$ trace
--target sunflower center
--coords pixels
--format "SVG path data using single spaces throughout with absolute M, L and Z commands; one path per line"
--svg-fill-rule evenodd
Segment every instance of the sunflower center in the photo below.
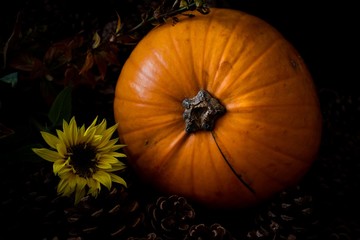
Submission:
M 68 150 L 68 151 L 70 158 L 70 163 L 73 167 L 78 175 L 82 176 L 83 177 L 91 177 L 95 172 L 97 168 L 96 167 L 97 162 L 96 155 L 96 148 L 84 143 L 73 146 L 71 146 Z

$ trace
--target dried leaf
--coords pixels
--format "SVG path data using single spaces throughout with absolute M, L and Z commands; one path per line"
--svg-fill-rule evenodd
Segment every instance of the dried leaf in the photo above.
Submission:
M 102 58 L 106 59 L 108 65 L 113 65 L 120 66 L 120 64 L 117 53 L 118 53 L 119 50 L 117 46 L 115 45 L 113 45 L 108 47 L 110 48 L 105 51 L 102 51 L 98 54 L 100 54 Z
M 84 42 L 84 37 L 81 35 L 77 35 L 73 37 L 68 44 L 68 47 L 73 50 L 74 49 L 81 47 L 82 47 L 82 46 Z
M 62 41 L 53 44 L 48 48 L 44 56 L 44 61 L 48 64 L 55 61 L 58 64 L 64 64 L 71 61 L 72 59 L 72 55 L 71 48 L 69 48 L 69 43 L 66 41 Z
M 15 131 L 14 130 L 7 127 L 0 122 L 0 139 L 2 139 L 11 135 L 15 133 Z
M 29 72 L 37 70 L 41 68 L 43 64 L 42 65 L 42 61 L 35 57 L 25 53 L 17 56 L 17 58 L 13 59 L 9 65 L 11 67 L 18 70 Z
M 208 14 L 210 11 L 209 6 L 208 8 L 207 4 L 205 0 L 194 0 L 196 7 L 197 11 L 198 11 L 203 14 Z
M 5 70 L 7 63 L 7 53 L 12 44 L 18 39 L 20 38 L 21 33 L 20 18 L 21 14 L 19 11 L 17 14 L 15 25 L 12 32 L 10 36 L 6 42 L 4 47 L 3 50 L 3 67 Z
M 85 62 L 81 69 L 79 73 L 79 75 L 83 75 L 85 74 L 93 67 L 94 63 L 94 59 L 93 55 L 91 51 L 88 51 L 87 55 L 86 56 Z
M 116 12 L 118 20 L 117 19 L 117 24 L 115 32 L 115 34 L 118 34 L 120 31 L 123 25 L 122 24 L 121 20 L 120 15 Z
M 75 86 L 86 85 L 92 87 L 96 86 L 96 84 L 99 79 L 99 77 L 95 76 L 93 72 L 94 71 L 86 71 L 84 72 L 80 75 L 76 67 L 69 67 L 65 72 L 64 85 L 71 86 Z
M 25 74 L 22 74 L 20 78 L 30 80 L 39 78 L 43 78 L 47 73 L 48 75 L 48 71 L 46 67 L 41 60 L 31 55 L 25 53 L 21 54 L 20 54 L 10 62 L 9 67 L 23 72 Z
M 116 41 L 118 44 L 129 45 L 136 45 L 139 40 L 139 36 L 138 38 L 135 33 L 134 34 L 130 34 L 117 36 Z
M 185 0 L 181 0 L 180 3 L 179 8 L 189 8 L 189 1 Z
M 95 33 L 93 36 L 93 41 L 92 48 L 95 49 L 100 45 L 101 39 L 100 35 L 96 32 Z
M 94 59 L 95 63 L 96 64 L 100 74 L 100 77 L 103 81 L 105 77 L 106 76 L 108 63 L 106 57 L 103 55 L 107 53 L 103 51 L 101 51 L 101 52 L 94 55 Z M 103 54 L 101 54 L 102 52 Z
M 17 85 L 18 79 L 18 72 L 15 72 L 8 74 L 0 78 L 0 81 L 10 84 L 11 84 L 11 87 L 15 87 L 16 83 Z
M 79 81 L 77 80 L 82 77 L 80 76 L 79 75 L 78 70 L 73 66 L 68 66 L 65 71 L 64 76 L 64 84 L 65 86 L 72 85 L 76 85 L 74 84 Z

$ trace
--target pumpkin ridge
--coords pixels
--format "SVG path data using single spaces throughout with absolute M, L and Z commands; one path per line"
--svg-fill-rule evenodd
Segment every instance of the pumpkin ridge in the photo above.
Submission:
M 216 17 L 219 12 L 219 9 L 216 9 L 213 15 L 207 16 L 209 20 L 206 23 L 207 28 L 205 32 L 204 38 L 206 41 L 202 44 L 203 50 L 203 54 L 202 56 L 203 60 L 201 68 L 206 70 L 209 72 L 210 68 L 211 70 L 212 63 L 214 60 L 214 58 L 216 62 L 216 58 L 212 55 L 211 54 L 209 59 L 205 58 L 210 56 L 209 55 L 207 49 L 210 49 L 214 47 L 208 47 L 208 45 L 212 46 L 214 45 L 214 41 L 213 39 L 209 37 L 209 33 L 211 33 L 211 29 L 214 23 L 216 23 Z M 214 76 L 212 80 L 211 78 L 211 82 L 208 78 L 208 83 L 206 83 L 207 87 L 206 86 L 206 90 L 212 89 L 216 89 L 215 84 L 215 78 Z M 212 94 L 216 95 L 216 93 L 212 91 Z M 202 82 L 204 79 L 204 77 L 202 77 Z M 210 34 L 211 37 L 214 34 Z M 204 65 L 207 64 L 207 67 Z M 195 31 L 196 33 L 196 28 Z
M 151 79 L 151 75 L 147 70 L 146 72 L 142 66 L 141 68 L 140 62 L 134 61 L 133 59 L 129 58 L 129 60 L 125 63 L 128 65 L 133 65 L 131 66 L 135 69 L 139 69 L 138 73 L 136 74 L 139 74 L 143 76 L 143 77 L 147 79 Z
M 282 42 L 281 39 L 277 38 L 267 46 L 265 48 L 264 46 L 264 51 L 250 61 L 250 65 L 246 66 L 247 67 L 243 70 L 245 71 L 239 71 L 240 73 L 241 74 L 237 76 L 233 76 L 237 79 L 243 78 L 247 76 L 247 74 L 248 74 L 253 71 L 253 67 L 254 69 L 258 63 L 259 64 L 261 62 L 260 60 L 265 57 L 266 57 L 266 54 L 270 54 L 272 49 L 279 43 Z M 235 64 L 243 64 L 243 63 L 240 58 Z M 234 67 L 236 67 L 235 65 Z
M 169 122 L 171 121 L 163 121 L 150 124 L 147 125 L 147 129 L 152 129 L 156 128 L 158 129 L 162 129 L 166 127 L 168 127 L 172 125 L 178 125 L 178 120 L 172 120 L 174 121 Z M 133 129 L 132 131 L 126 132 L 124 130 L 124 133 L 133 133 L 137 131 L 144 131 L 144 129 L 143 128 L 139 128 L 137 129 Z M 148 118 L 147 120 L 149 120 Z M 151 122 L 150 120 L 149 122 Z
M 230 107 L 226 108 L 228 109 L 228 113 L 240 115 L 237 117 L 243 121 L 247 121 L 250 123 L 254 121 L 253 118 L 255 117 L 251 116 L 249 116 L 246 114 L 250 112 L 249 111 L 253 111 L 253 108 L 255 107 L 249 106 L 251 107 L 245 107 L 250 109 L 246 110 L 245 108 L 242 108 L 241 111 L 235 112 L 231 111 L 234 110 Z M 282 127 L 285 125 L 282 123 L 270 122 L 265 120 L 262 118 L 256 118 L 256 122 L 266 126 L 263 127 Z M 304 126 L 300 126 L 293 125 L 292 124 L 290 129 L 296 131 L 307 131 L 312 132 L 313 130 L 314 129 L 310 129 Z
M 206 49 L 208 49 L 209 40 L 207 39 L 210 37 L 208 37 L 210 30 L 210 28 L 214 20 L 214 17 L 212 16 L 210 16 L 208 22 L 208 24 L 206 24 L 207 28 L 205 32 L 204 39 L 207 40 L 203 42 L 202 45 L 203 49 L 202 60 L 202 64 L 201 66 L 202 70 L 204 69 L 208 69 L 205 67 L 206 59 Z M 201 78 L 201 81 L 207 81 L 204 78 L 204 76 L 201 76 L 202 80 Z M 210 44 L 214 43 L 211 40 Z M 202 72 L 201 72 L 201 75 L 205 74 Z M 209 83 L 208 86 L 209 87 L 211 87 Z
M 176 147 L 177 144 L 180 144 L 180 142 L 184 142 L 188 139 L 187 138 L 186 134 L 182 131 L 181 130 L 179 134 L 176 134 L 176 136 L 171 144 L 166 148 L 164 148 L 168 150 L 164 152 L 164 159 L 178 159 L 180 158 L 176 157 L 178 155 L 178 151 Z M 179 162 L 169 161 L 164 161 L 163 165 L 162 163 L 159 169 L 159 173 L 163 171 L 164 168 L 165 170 L 166 173 L 166 169 L 169 169 L 169 166 L 173 166 L 177 164 L 179 164 Z
M 239 84 L 242 82 L 241 80 L 246 78 L 250 73 L 254 72 L 254 68 L 256 68 L 257 64 L 261 63 L 261 59 L 265 58 L 267 54 L 271 54 L 272 50 L 277 44 L 281 42 L 281 39 L 276 39 L 270 44 L 264 48 L 265 50 L 253 59 L 252 60 L 248 66 L 243 66 L 242 69 L 244 70 L 236 72 L 238 73 L 237 75 L 233 75 L 232 78 L 236 79 L 240 79 L 236 82 L 236 81 L 231 82 L 231 85 L 228 85 L 224 86 L 224 84 L 228 84 L 228 82 L 222 79 L 218 80 L 218 79 L 215 80 L 221 83 L 217 88 L 221 90 L 222 90 L 221 95 L 223 95 L 227 97 L 232 97 L 234 94 L 233 89 L 237 89 L 237 88 L 241 90 L 241 87 L 234 87 L 234 85 Z M 238 65 L 244 65 L 244 63 L 242 60 L 242 52 L 239 57 L 238 61 L 234 62 L 232 66 L 235 69 L 239 69 Z M 220 91 L 217 95 L 220 97 Z
M 254 88 L 250 89 L 244 93 L 241 94 L 241 98 L 244 99 L 246 99 L 247 96 L 255 93 L 255 95 L 257 91 L 264 90 L 264 89 L 273 87 L 278 84 L 283 84 L 284 81 L 287 81 L 293 78 L 297 78 L 297 76 L 288 76 L 287 78 L 281 79 L 276 79 L 275 81 L 269 82 L 264 83 L 266 84 L 255 86 Z
M 251 164 L 252 168 L 256 169 L 257 172 L 259 172 L 268 179 L 270 180 L 270 179 L 272 180 L 271 184 L 274 185 L 276 181 L 276 184 L 277 186 L 281 186 L 289 180 L 286 180 L 282 181 L 274 177 L 274 172 L 267 172 L 267 169 L 263 167 L 258 164 L 254 164 L 254 163 L 258 163 L 260 161 L 251 161 L 253 162 L 248 162 L 249 167 Z M 231 166 L 230 162 L 226 159 L 227 160 L 226 162 L 229 167 Z M 220 147 L 218 147 L 220 151 L 221 151 L 221 155 L 225 155 L 222 150 L 220 150 Z M 252 176 L 248 176 L 249 180 L 250 180 L 254 177 Z M 234 173 L 235 172 L 236 174 L 236 170 L 232 167 L 233 168 L 232 172 Z M 272 162 L 272 163 L 276 165 L 277 163 L 276 161 Z M 216 145 L 219 146 L 219 145 L 216 141 Z M 247 139 L 251 139 L 248 137 L 247 135 Z M 246 183 L 245 179 L 244 182 Z M 239 174 L 238 174 L 238 175 L 242 176 Z M 279 175 L 280 177 L 282 176 L 280 175 Z M 263 143 L 262 145 L 264 145 Z M 249 183 L 248 185 L 250 185 Z
M 232 172 L 240 182 L 240 183 L 244 185 L 246 189 L 248 189 L 252 194 L 256 195 L 256 191 L 242 178 L 241 174 L 238 174 L 234 168 L 227 159 L 225 155 L 221 149 L 216 139 L 214 131 L 211 131 L 211 134 L 216 146 L 219 151 L 225 162 L 228 166 Z
M 280 146 L 277 148 L 272 147 L 265 143 L 255 138 L 250 135 L 247 135 L 247 139 L 250 140 L 251 140 L 261 145 L 275 154 L 281 154 L 281 155 L 289 158 L 293 160 L 293 162 L 305 162 L 301 159 L 298 159 L 298 157 L 293 157 L 295 156 L 286 153 L 282 151 Z
M 175 75 L 174 74 L 172 70 L 171 72 L 171 68 L 168 68 L 166 64 L 164 62 L 162 58 L 157 55 L 159 54 L 154 54 L 157 60 L 158 61 L 156 62 L 161 64 L 161 69 L 166 71 L 167 75 L 169 76 L 168 81 L 171 82 L 178 81 L 179 77 Z M 172 99 L 177 102 L 180 101 L 182 100 L 177 98 L 176 99 L 175 94 L 169 93 L 170 92 L 166 91 L 167 89 L 168 88 L 161 87 L 160 88 L 158 83 L 157 88 L 158 86 L 157 90 L 161 90 L 161 93 L 165 95 L 170 99 Z M 181 57 L 176 58 L 179 59 L 181 59 Z M 176 27 L 175 25 L 174 27 Z M 182 66 L 184 66 L 183 64 Z
M 239 106 L 240 109 L 242 110 L 246 110 L 246 108 L 253 110 L 254 107 L 259 108 L 259 110 L 264 109 L 272 109 L 277 110 L 283 108 L 294 107 L 305 108 L 314 106 L 309 103 L 310 104 L 294 103 L 291 103 L 287 104 L 256 104 L 243 106 Z M 227 109 L 231 110 L 234 110 L 234 107 L 230 108 Z M 245 111 L 243 112 L 247 112 L 249 111 Z M 236 105 L 235 103 L 234 105 Z
M 219 59 L 215 59 L 217 62 L 216 66 L 217 65 L 218 67 L 214 75 L 214 79 L 208 84 L 210 85 L 210 83 L 214 86 L 208 86 L 212 89 L 220 89 L 222 88 L 221 84 L 220 87 L 216 82 L 222 83 L 226 81 L 223 81 L 228 77 L 231 72 L 231 70 L 226 71 L 225 75 L 224 72 L 221 67 L 225 63 L 226 63 L 230 64 L 230 68 L 234 67 L 233 66 L 233 63 L 229 62 L 227 58 L 228 54 L 229 56 L 227 49 L 233 45 L 232 39 L 235 34 L 239 34 L 236 31 L 237 28 L 242 27 L 238 24 L 232 24 L 230 32 L 231 32 L 229 36 L 227 36 L 226 41 L 221 47 L 223 48 L 221 50 L 218 48 L 215 50 L 218 51 L 222 53 L 222 54 Z M 214 95 L 217 95 L 217 92 L 213 92 Z M 211 45 L 214 45 L 213 41 Z M 244 16 L 240 17 L 243 18 Z M 218 78 L 222 77 L 221 78 L 221 79 Z
M 233 24 L 231 29 L 230 32 L 231 32 L 229 36 L 227 36 L 226 41 L 227 42 L 223 45 L 222 54 L 219 60 L 219 64 L 217 65 L 219 65 L 223 62 L 228 60 L 223 60 L 226 59 L 229 55 L 228 48 L 235 44 L 231 41 L 237 41 L 232 39 L 235 37 L 233 36 L 239 34 L 238 30 L 237 32 L 238 28 L 242 29 L 240 28 L 244 27 L 239 24 Z M 238 21 L 242 21 L 240 20 L 245 17 L 245 15 L 242 15 L 238 20 Z M 220 51 L 218 48 L 217 51 Z M 242 50 L 238 51 L 241 52 L 242 52 Z M 230 52 L 232 52 L 231 49 Z
M 144 71 L 144 68 L 140 67 L 139 63 L 131 62 L 134 66 L 138 66 L 137 69 L 142 69 L 137 73 L 142 76 L 141 79 L 146 79 L 147 82 L 156 82 L 156 79 L 152 78 L 152 74 L 150 74 L 146 71 Z M 159 84 L 156 85 L 155 83 L 156 87 L 155 91 L 153 86 L 149 87 L 152 91 L 156 92 L 159 92 L 176 101 L 180 101 L 174 97 L 174 94 L 169 93 L 166 88 L 162 87 L 161 88 Z M 141 86 L 142 87 L 149 88 L 143 84 L 144 80 L 140 80 L 142 81 L 137 81 L 132 84 L 139 86 L 140 84 Z M 176 79 L 176 77 L 171 77 L 171 71 L 167 70 L 166 71 L 168 75 L 169 73 L 169 79 L 174 80 L 172 79 Z M 167 69 L 159 57 L 156 57 L 159 62 L 161 62 L 161 64 L 163 68 L 161 69 Z M 154 56 L 157 56 L 155 53 Z M 147 104 L 149 103 L 148 101 Z
M 182 70 L 184 70 L 185 66 L 192 69 L 189 69 L 190 73 L 189 76 L 193 76 L 195 74 L 191 74 L 194 72 L 194 68 L 193 64 L 189 64 L 189 62 L 186 62 L 184 63 L 183 59 L 187 59 L 180 54 L 178 43 L 177 45 L 176 40 L 174 37 L 171 37 L 175 34 L 172 34 L 171 28 L 169 28 L 168 33 L 169 37 L 170 35 L 171 42 L 173 46 L 173 50 L 172 53 L 175 53 L 177 57 L 175 58 L 181 61 L 180 63 L 179 61 L 179 66 L 182 66 Z M 200 89 L 199 84 L 196 80 L 196 82 L 197 88 Z M 187 50 L 183 50 L 184 52 Z M 177 25 L 173 26 L 176 27 L 176 26 Z M 189 58 L 188 60 L 190 60 Z

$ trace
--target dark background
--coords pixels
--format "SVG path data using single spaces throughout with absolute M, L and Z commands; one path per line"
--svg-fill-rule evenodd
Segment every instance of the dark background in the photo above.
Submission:
M 319 202 L 321 218 L 325 223 L 327 230 L 341 228 L 345 233 L 342 238 L 336 231 L 333 235 L 333 239 L 360 239 L 359 202 L 360 163 L 360 139 L 359 135 L 360 111 L 360 94 L 358 85 L 360 64 L 359 57 L 359 21 L 360 16 L 355 1 L 290 1 L 230 0 L 222 1 L 218 0 L 211 3 L 215 6 L 236 9 L 250 13 L 263 19 L 279 30 L 295 47 L 303 58 L 311 73 L 318 91 L 324 118 L 324 135 L 319 159 L 319 166 L 315 166 L 315 175 L 321 176 L 322 180 L 313 183 L 316 188 L 319 183 L 328 186 L 326 191 L 315 189 L 314 191 Z M 152 1 L 120 0 L 87 1 L 81 0 L 68 0 L 60 1 L 61 8 L 57 15 L 49 16 L 30 15 L 47 6 L 51 6 L 51 1 L 38 1 L 15 0 L 3 4 L 0 8 L 0 43 L 3 44 L 9 37 L 12 31 L 17 12 L 24 8 L 29 14 L 28 24 L 39 21 L 55 22 L 59 19 L 73 19 L 74 24 L 78 24 L 84 15 L 87 20 L 95 17 L 106 22 L 114 15 L 108 13 L 115 8 L 126 21 L 133 20 L 136 11 L 136 7 L 139 3 Z M 13 90 L 9 93 L 0 84 L 0 123 L 6 123 L 6 126 L 18 130 L 23 137 L 9 141 L 0 138 L 1 161 L 6 160 L 11 161 L 12 152 L 25 144 L 40 140 L 34 137 L 34 132 L 28 134 L 27 129 L 23 130 L 23 125 L 28 125 L 28 115 L 32 115 L 30 105 L 39 100 L 36 96 L 22 95 Z M 2 187 L 9 183 L 24 180 L 15 173 L 23 168 L 14 169 L 12 163 L 0 165 L 0 173 L 6 180 L 2 183 Z M 80 104 L 84 113 L 89 114 L 98 112 L 91 94 L 85 94 L 87 100 Z M 69 24 L 51 30 L 58 39 L 72 34 Z M 211 220 L 218 221 L 217 215 L 212 215 L 208 213 Z M 9 94 L 11 100 L 4 99 L 5 94 Z M 124 53 L 124 61 L 130 50 Z M 6 69 L 1 72 L 0 76 L 7 73 Z M 11 191 L 11 186 L 5 186 Z M 9 175 L 12 171 L 16 175 Z

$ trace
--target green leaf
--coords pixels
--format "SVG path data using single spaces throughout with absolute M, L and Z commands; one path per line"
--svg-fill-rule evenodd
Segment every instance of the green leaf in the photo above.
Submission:
M 11 84 L 12 88 L 13 87 L 17 84 L 18 80 L 18 72 L 13 72 L 15 73 L 11 73 L 2 77 L 1 79 L 0 77 L 0 81 L 2 81 L 6 83 Z
M 71 104 L 72 100 L 71 95 L 72 91 L 72 87 L 65 87 L 57 96 L 54 101 L 49 111 L 48 116 L 51 122 L 53 127 L 59 126 L 62 124 L 63 120 L 69 121 L 71 116 L 72 106 Z

